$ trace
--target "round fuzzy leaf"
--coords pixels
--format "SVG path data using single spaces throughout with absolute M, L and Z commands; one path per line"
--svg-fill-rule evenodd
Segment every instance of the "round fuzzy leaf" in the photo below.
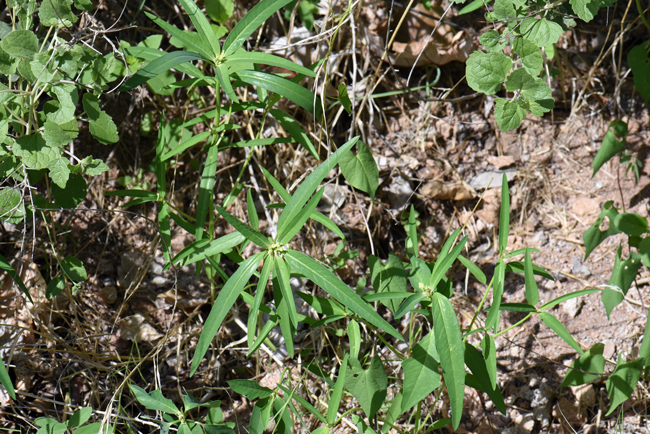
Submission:
M 25 211 L 24 202 L 20 190 L 15 188 L 4 188 L 0 190 L 0 220 L 16 224 L 22 222 L 25 217 Z
M 480 36 L 480 42 L 488 51 L 493 52 L 499 52 L 503 50 L 506 44 L 505 42 L 505 38 L 502 38 L 498 31 L 493 30 L 489 30 Z
M 57 204 L 63 208 L 71 209 L 77 207 L 85 198 L 87 191 L 87 186 L 85 181 L 82 176 L 75 174 L 71 174 L 67 182 L 65 190 L 61 188 L 56 184 L 52 186 L 54 198 Z
M 476 51 L 468 57 L 466 71 L 468 84 L 473 90 L 490 95 L 494 94 L 501 89 L 501 85 L 506 79 L 508 73 L 512 66 L 512 60 L 507 56 L 502 53 L 485 53 Z
M 520 58 L 525 69 L 533 76 L 538 76 L 543 67 L 543 57 L 540 48 L 526 39 L 518 37 L 512 43 L 513 50 Z
M 524 19 L 521 24 L 521 30 L 522 36 L 539 47 L 545 47 L 557 43 L 563 31 L 561 26 L 555 22 L 546 20 L 529 17 Z
M 61 263 L 61 268 L 64 275 L 73 281 L 77 282 L 81 282 L 87 279 L 87 273 L 83 264 L 81 260 L 73 256 L 66 256 Z
M 6 53 L 12 56 L 32 58 L 39 50 L 39 44 L 38 39 L 32 31 L 28 30 L 14 30 L 2 39 L 0 46 Z
M 526 110 L 519 106 L 518 101 L 508 101 L 504 99 L 497 99 L 495 107 L 495 119 L 497 124 L 504 132 L 516 129 L 521 123 L 526 116 Z

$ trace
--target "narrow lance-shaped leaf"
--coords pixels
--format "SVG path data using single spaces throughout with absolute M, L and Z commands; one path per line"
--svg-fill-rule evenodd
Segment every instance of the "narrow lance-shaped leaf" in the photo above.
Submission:
M 209 59 L 213 59 L 220 54 L 220 47 L 217 36 L 210 24 L 208 20 L 203 14 L 194 1 L 190 0 L 179 0 L 181 4 L 190 18 L 200 36 L 202 41 L 205 46 L 209 47 L 212 55 Z
M 285 260 L 280 255 L 275 257 L 274 275 L 277 279 L 280 285 L 280 289 L 283 295 L 283 297 L 286 301 L 289 312 L 289 317 L 292 323 L 293 327 L 297 327 L 298 321 L 296 307 L 290 282 L 290 270 Z
M 216 299 L 209 315 L 202 330 L 192 361 L 190 376 L 193 376 L 207 351 L 212 340 L 217 333 L 225 317 L 255 270 L 264 254 L 264 252 L 260 252 L 244 261 L 237 270 L 227 281 Z
M 187 37 L 184 31 L 183 31 L 150 13 L 146 12 L 145 13 L 148 17 L 158 25 L 174 37 L 181 41 L 185 47 L 195 53 L 199 54 L 208 61 L 213 58 L 210 48 L 201 42 L 192 38 Z
M 502 180 L 501 209 L 500 211 L 499 228 L 499 254 L 504 255 L 507 246 L 509 231 L 510 205 L 510 199 L 507 176 L 504 172 Z
M 299 73 L 312 77 L 317 76 L 312 70 L 287 59 L 272 54 L 261 52 L 253 52 L 239 51 L 228 56 L 228 62 L 235 62 L 240 61 L 251 62 L 257 64 L 261 64 L 275 66 Z
M 215 205 L 215 208 L 224 218 L 229 223 L 239 232 L 247 239 L 251 241 L 259 246 L 264 248 L 268 248 L 271 243 L 268 238 L 263 235 L 259 232 L 250 226 L 241 221 L 221 207 Z
M 203 237 L 203 229 L 208 211 L 212 201 L 213 190 L 215 182 L 215 177 L 218 161 L 218 146 L 212 145 L 208 151 L 200 182 L 197 209 L 195 237 L 198 241 Z
M 534 275 L 533 270 L 533 266 L 529 251 L 527 249 L 525 256 L 525 266 L 524 270 L 525 278 L 525 286 L 526 298 L 531 305 L 536 305 L 539 300 L 539 293 L 536 281 Z
M 175 51 L 166 54 L 159 58 L 152 61 L 124 83 L 121 87 L 120 91 L 128 91 L 142 84 L 164 72 L 180 64 L 190 61 L 203 59 L 202 55 L 191 52 L 183 51 Z
M 580 346 L 566 329 L 562 323 L 556 318 L 551 314 L 547 312 L 539 312 L 540 319 L 560 337 L 568 344 L 579 353 L 583 354 L 584 352 Z
M 273 74 L 260 71 L 240 70 L 235 73 L 243 82 L 257 86 L 269 91 L 273 92 L 286 98 L 303 108 L 308 112 L 313 114 L 315 105 L 315 96 L 311 91 L 300 85 L 289 80 L 285 79 Z
M 348 355 L 347 352 L 344 356 L 343 361 L 339 370 L 339 374 L 335 384 L 331 395 L 329 401 L 327 417 L 327 422 L 329 426 L 333 425 L 336 420 L 338 411 L 342 397 L 343 389 L 344 384 L 345 384 L 347 367 L 348 363 Z
M 300 211 L 288 225 L 288 229 L 282 237 L 279 237 L 279 243 L 283 245 L 287 243 L 298 233 L 305 223 L 313 214 L 324 192 L 324 188 L 321 188 Z
M 293 323 L 290 317 L 291 308 L 289 299 L 285 296 L 278 278 L 277 262 L 274 267 L 276 269 L 272 279 L 273 285 L 273 295 L 275 302 L 277 315 L 279 319 L 281 333 L 286 347 L 287 352 L 290 358 L 293 358 L 294 354 L 294 336 L 296 332 L 296 328 Z
M 328 173 L 333 169 L 340 159 L 357 141 L 359 137 L 355 137 L 342 146 L 308 176 L 301 184 L 286 205 L 284 210 L 279 219 L 278 224 L 278 239 L 282 239 L 292 228 L 290 227 L 291 223 L 300 212 L 307 202 L 317 189 L 319 185 Z
M 230 32 L 223 45 L 223 52 L 226 59 L 241 47 L 249 36 L 260 26 L 277 11 L 292 1 L 290 0 L 263 0 L 253 7 L 235 26 Z
M 248 343 L 249 347 L 252 347 L 257 328 L 258 313 L 263 301 L 266 288 L 274 263 L 272 259 L 265 255 L 264 262 L 258 283 L 253 304 L 250 306 L 247 325 L 248 331 Z
M 505 271 L 506 267 L 503 260 L 498 260 L 495 271 L 493 289 L 493 299 L 491 307 L 486 319 L 485 326 L 487 330 L 493 328 L 495 332 L 497 331 L 500 319 L 500 307 L 504 289 Z
M 8 373 L 2 360 L 0 358 L 0 384 L 2 384 L 11 398 L 15 400 L 16 398 L 15 390 L 12 383 L 11 379 Z
M 310 257 L 300 252 L 290 250 L 285 253 L 285 259 L 294 270 L 300 273 L 327 292 L 350 310 L 377 327 L 387 332 L 399 340 L 403 340 L 402 336 L 371 307 L 366 303 L 350 288 L 346 285 L 330 270 L 326 268 L 321 264 Z
M 455 312 L 449 299 L 438 293 L 434 293 L 431 304 L 433 317 L 434 331 L 436 346 L 439 355 L 445 381 L 449 395 L 452 414 L 452 424 L 455 430 L 459 426 L 462 414 L 464 394 L 465 371 L 464 364 L 465 355 L 460 328 Z

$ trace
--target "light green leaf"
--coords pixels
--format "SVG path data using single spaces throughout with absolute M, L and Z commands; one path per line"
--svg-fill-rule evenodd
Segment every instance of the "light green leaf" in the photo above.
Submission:
M 439 364 L 435 357 L 439 357 L 436 347 L 434 333 L 430 333 L 417 344 L 413 348 L 411 357 L 401 362 L 404 373 L 403 395 L 401 407 L 402 414 L 407 411 L 427 396 L 441 385 L 440 375 L 438 371 Z
M 487 279 L 485 275 L 479 267 L 470 260 L 466 258 L 462 255 L 458 255 L 458 259 L 470 272 L 479 282 L 485 285 L 487 281 Z
M 345 84 L 346 83 L 341 83 L 338 88 L 339 96 L 338 94 L 338 99 L 341 104 L 344 108 L 348 114 L 351 114 L 352 108 L 352 104 L 348 94 L 347 88 Z
M 283 111 L 276 109 L 271 109 L 269 112 L 289 133 L 295 140 L 299 143 L 316 159 L 320 158 L 309 137 L 304 131 L 298 122 L 288 114 Z
M 299 395 L 295 390 L 291 390 L 279 383 L 279 388 L 285 392 L 285 396 L 290 398 L 296 401 L 320 421 L 323 423 L 327 423 L 325 417 L 311 404 L 306 400 Z
M 575 386 L 585 384 L 600 378 L 604 371 L 605 359 L 603 355 L 605 345 L 601 343 L 597 343 L 573 362 L 562 383 L 561 387 Z
M 226 381 L 233 391 L 239 394 L 247 397 L 250 401 L 254 400 L 258 398 L 266 398 L 270 396 L 274 391 L 266 387 L 262 386 L 257 382 L 252 380 L 238 379 Z
M 42 417 L 37 419 L 33 422 L 37 425 L 41 427 L 35 434 L 64 434 L 67 430 L 67 425 L 59 422 L 52 418 Z
M 537 77 L 543 69 L 543 56 L 539 47 L 524 38 L 516 37 L 512 43 L 513 50 L 520 58 L 524 67 L 532 76 Z
M 481 35 L 480 39 L 480 43 L 490 52 L 501 52 L 505 48 L 506 44 L 506 40 L 495 30 L 489 30 Z
M 247 239 L 251 241 L 259 246 L 264 248 L 268 248 L 271 244 L 269 239 L 253 228 L 238 219 L 221 207 L 215 205 L 215 208 L 224 218 L 229 223 L 239 232 Z
M 159 26 L 183 43 L 188 50 L 200 55 L 205 59 L 212 59 L 213 57 L 210 47 L 203 42 L 191 37 L 187 36 L 186 32 L 183 31 L 161 19 L 147 12 L 144 13 Z
M 92 407 L 84 407 L 74 412 L 67 423 L 69 428 L 75 428 L 80 426 L 88 421 L 92 415 L 93 410 Z
M 279 289 L 282 294 L 282 297 L 286 305 L 290 321 L 293 328 L 297 328 L 298 321 L 296 307 L 290 283 L 290 270 L 288 265 L 284 259 L 280 256 L 275 256 L 274 272 L 273 275 L 279 284 Z
M 466 73 L 468 85 L 474 90 L 480 92 L 490 95 L 494 94 L 501 89 L 501 85 L 506 79 L 508 73 L 512 66 L 512 60 L 507 56 L 502 53 L 483 53 L 479 51 L 475 51 L 469 57 L 467 61 Z
M 503 255 L 506 251 L 509 233 L 510 215 L 510 199 L 508 181 L 505 171 L 502 178 L 500 217 L 499 222 L 499 254 Z
M 53 94 L 59 102 L 59 109 L 56 111 L 51 113 L 47 113 L 47 118 L 60 125 L 64 124 L 75 119 L 74 115 L 78 101 L 78 93 L 74 85 L 60 83 L 52 87 L 50 94 Z
M 42 2 L 39 8 L 38 13 L 39 18 L 42 25 L 48 27 L 71 27 L 78 19 L 71 9 L 72 0 L 48 0 L 43 2 Z
M 19 188 L 9 187 L 0 188 L 0 220 L 16 224 L 22 222 L 26 216 L 25 206 L 21 191 Z
M 387 332 L 399 340 L 403 340 L 402 336 L 371 307 L 366 303 L 350 288 L 346 285 L 328 269 L 321 264 L 310 257 L 300 252 L 290 250 L 285 253 L 285 259 L 294 270 L 300 273 L 320 287 L 349 309 L 369 322 L 379 328 Z
M 364 370 L 356 359 L 349 359 L 352 366 L 345 379 L 345 386 L 358 401 L 369 420 L 371 421 L 384 403 L 387 393 L 387 376 L 381 358 L 375 354 L 368 369 Z
M 14 143 L 13 150 L 14 154 L 22 159 L 22 162 L 29 168 L 38 170 L 47 168 L 51 161 L 58 159 L 61 155 L 60 149 L 56 148 L 52 148 L 47 145 L 41 134 L 37 133 L 19 137 Z
M 347 352 L 344 356 L 341 366 L 339 370 L 339 374 L 330 397 L 328 405 L 327 422 L 329 426 L 333 425 L 336 420 L 338 411 L 340 404 L 342 396 L 343 391 L 343 387 L 346 382 L 346 375 L 348 363 L 348 356 Z
M 517 101 L 509 101 L 501 98 L 497 98 L 495 108 L 495 120 L 500 129 L 505 132 L 516 129 L 526 117 L 526 110 L 521 107 Z
M 249 36 L 260 26 L 277 11 L 288 4 L 292 0 L 262 0 L 251 9 L 235 26 L 231 31 L 223 45 L 223 54 L 227 58 L 241 47 Z
M 208 20 L 198 7 L 195 1 L 191 0 L 179 0 L 179 1 L 190 18 L 196 29 L 204 45 L 209 48 L 211 54 L 213 54 L 206 59 L 213 60 L 220 54 L 221 50 L 218 39 L 211 26 Z
M 212 202 L 213 191 L 215 182 L 215 178 L 218 162 L 218 147 L 213 144 L 208 150 L 206 159 L 201 177 L 196 216 L 195 236 L 198 241 L 203 237 L 203 227 L 207 218 L 207 214 Z
M 215 75 L 217 78 L 219 83 L 226 94 L 230 98 L 233 103 L 239 103 L 238 98 L 233 88 L 230 80 L 230 76 L 228 68 L 226 64 L 219 64 L 215 69 Z
M 268 397 L 260 399 L 252 409 L 249 429 L 249 434 L 263 434 L 268 424 L 274 400 L 272 396 L 268 396 Z
M 255 270 L 265 253 L 261 252 L 243 261 L 237 270 L 226 282 L 215 301 L 202 331 L 193 357 L 190 376 L 193 376 L 207 351 L 212 340 L 217 333 L 221 325 L 227 314 Z
M 202 60 L 203 56 L 194 52 L 184 51 L 174 51 L 165 54 L 162 56 L 152 61 L 125 82 L 120 89 L 122 91 L 128 91 L 173 68 L 180 64 L 195 60 Z
M 525 8 L 522 7 L 527 3 L 525 1 L 517 0 L 518 1 L 506 0 L 495 0 L 495 6 L 494 4 L 495 11 L 501 14 L 505 17 L 511 18 L 515 18 L 521 16 L 525 13 Z
M 523 20 L 520 27 L 522 36 L 539 47 L 544 47 L 557 43 L 563 32 L 562 27 L 555 22 L 544 19 L 539 19 L 530 17 Z
M 280 239 L 292 229 L 288 226 L 295 220 L 295 216 L 300 212 L 314 192 L 316 191 L 320 183 L 335 166 L 342 157 L 357 141 L 359 137 L 355 137 L 342 146 L 317 168 L 302 182 L 286 205 L 278 221 L 278 239 Z
M 525 288 L 526 298 L 530 305 L 536 305 L 539 300 L 539 293 L 537 283 L 536 283 L 533 271 L 533 266 L 529 251 L 527 249 L 525 256 L 525 266 L 524 270 L 525 278 Z
M 258 313 L 263 301 L 266 288 L 273 267 L 275 262 L 270 257 L 266 256 L 263 259 L 264 261 L 262 269 L 256 289 L 255 297 L 253 302 L 250 306 L 247 324 L 248 332 L 248 340 L 249 348 L 253 346 L 255 334 L 257 330 Z
M 238 50 L 238 51 L 229 56 L 227 60 L 226 65 L 231 62 L 249 62 L 255 64 L 269 65 L 278 67 L 292 71 L 312 77 L 316 76 L 314 71 L 287 59 L 269 53 L 259 52 L 249 52 L 242 50 Z
M 37 36 L 30 30 L 14 30 L 6 36 L 0 41 L 0 47 L 8 54 L 15 57 L 23 57 L 31 59 L 36 54 L 39 52 L 39 42 Z
M 14 388 L 7 370 L 2 360 L 0 360 L 0 382 L 12 399 L 16 399 L 15 389 Z
M 648 231 L 648 222 L 646 218 L 636 213 L 621 213 L 616 215 L 613 221 L 614 224 L 618 230 L 630 236 L 640 236 Z
M 443 249 L 438 257 L 434 266 L 430 281 L 427 285 L 433 289 L 437 288 L 439 283 L 444 277 L 460 254 L 468 239 L 468 236 L 463 237 L 451 251 L 446 250 L 452 245 L 449 241 L 455 240 L 460 232 L 460 228 L 453 232 L 443 247 Z
M 315 107 L 315 96 L 311 91 L 300 85 L 292 81 L 285 79 L 273 74 L 260 71 L 241 70 L 235 73 L 243 82 L 260 87 L 266 90 L 277 94 L 288 99 L 304 109 L 308 112 L 313 114 Z
M 70 170 L 68 161 L 64 158 L 59 158 L 51 161 L 48 165 L 49 175 L 53 182 L 61 188 L 65 189 L 68 180 L 70 175 Z
M 84 426 L 79 428 L 74 431 L 74 434 L 99 434 L 100 432 L 103 434 L 114 434 L 114 429 L 111 425 L 103 424 L 100 422 L 96 422 Z
M 82 100 L 84 109 L 89 119 L 89 129 L 94 138 L 104 145 L 117 142 L 119 139 L 117 128 L 111 117 L 101 110 L 99 103 L 99 98 L 90 93 L 85 93 Z
M 558 335 L 562 339 L 579 353 L 583 354 L 584 352 L 580 346 L 566 329 L 562 323 L 556 318 L 551 314 L 547 312 L 539 312 L 539 316 L 542 321 Z
M 155 390 L 149 393 L 148 393 L 137 385 L 131 384 L 130 388 L 137 400 L 149 410 L 161 411 L 171 415 L 178 415 L 181 413 L 177 406 L 169 399 L 165 398 L 159 390 Z
M 550 309 L 558 304 L 568 300 L 574 298 L 590 294 L 595 292 L 599 292 L 599 289 L 595 288 L 589 288 L 587 289 L 581 290 L 569 293 L 556 298 L 546 303 L 540 307 L 540 310 L 546 310 Z
M 635 389 L 643 368 L 643 359 L 640 358 L 630 362 L 625 362 L 619 354 L 616 367 L 614 371 L 606 381 L 606 387 L 610 400 L 610 408 L 604 417 L 608 417 L 616 408 L 630 397 Z
M 464 394 L 465 370 L 464 365 L 465 355 L 459 323 L 452 305 L 448 298 L 437 292 L 433 294 L 431 306 L 433 317 L 435 344 L 439 355 L 444 377 L 450 400 L 452 416 L 452 424 L 455 430 L 459 426 L 462 414 Z
M 350 320 L 347 326 L 347 332 L 350 345 L 350 356 L 355 359 L 358 359 L 359 354 L 360 350 L 361 342 L 360 328 L 358 322 L 355 320 Z
M 63 147 L 67 145 L 72 139 L 71 135 L 66 131 L 59 125 L 49 119 L 48 118 L 43 126 L 43 137 L 45 140 L 47 145 L 51 147 Z
M 278 236 L 278 240 L 281 245 L 288 243 L 300 230 L 308 219 L 315 213 L 315 209 L 321 199 L 324 192 L 324 188 L 320 188 L 304 207 L 293 219 L 287 226 L 287 229 L 282 236 Z
M 603 4 L 603 0 L 570 0 L 573 10 L 583 21 L 588 22 L 592 20 L 596 15 Z
M 378 294 L 385 293 L 405 293 L 407 288 L 407 273 L 399 257 L 391 252 L 387 262 L 383 265 L 377 260 L 371 269 L 373 270 L 372 277 L 372 284 Z M 404 297 L 397 299 L 393 299 L 381 302 L 394 314 L 398 309 Z M 410 293 L 407 297 L 411 295 Z
M 62 261 L 60 265 L 63 273 L 66 277 L 75 282 L 79 282 L 87 280 L 87 273 L 84 266 L 82 261 L 77 258 L 73 256 L 66 256 Z
M 504 261 L 500 259 L 497 263 L 494 276 L 493 293 L 493 298 L 492 305 L 486 319 L 485 326 L 487 330 L 493 328 L 495 332 L 497 331 L 500 319 L 500 305 L 501 305 L 504 288 L 505 273 L 506 269 Z
M 227 20 L 233 14 L 234 10 L 234 0 L 206 0 L 205 3 L 206 12 L 211 19 L 223 25 Z
M 348 183 L 354 187 L 367 193 L 374 200 L 376 191 L 379 184 L 379 174 L 377 166 L 369 147 L 362 141 L 357 141 L 358 152 L 356 155 L 351 152 L 346 154 L 341 158 L 340 163 L 341 170 Z
M 129 55 L 137 57 L 149 61 L 153 61 L 166 55 L 167 53 L 163 51 L 149 47 L 143 46 L 137 46 L 135 47 L 131 47 L 125 48 L 125 52 Z M 209 80 L 209 77 L 204 77 L 201 71 L 195 66 L 188 62 L 176 65 L 174 68 L 180 72 L 187 74 L 193 77 L 201 78 L 205 80 Z M 189 33 L 198 38 L 198 35 L 194 32 L 187 32 Z
M 585 260 L 589 257 L 590 253 L 608 237 L 619 233 L 619 230 L 612 223 L 618 212 L 614 206 L 613 208 L 613 201 L 607 201 L 603 206 L 600 214 L 592 226 L 583 233 L 583 239 L 585 247 Z M 606 226 L 605 230 L 599 229 L 605 224 Z
M 481 347 L 483 352 L 483 356 L 490 381 L 492 389 L 497 387 L 497 365 L 496 348 L 494 340 L 487 332 L 481 342 Z

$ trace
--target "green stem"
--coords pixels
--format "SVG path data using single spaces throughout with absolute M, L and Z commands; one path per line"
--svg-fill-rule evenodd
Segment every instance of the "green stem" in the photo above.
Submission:
M 639 12 L 640 17 L 645 26 L 650 30 L 650 23 L 647 18 L 646 19 L 645 12 L 641 4 L 641 0 L 635 0 L 637 8 Z
M 507 332 L 512 329 L 517 327 L 522 324 L 526 321 L 532 316 L 532 312 L 528 314 L 528 315 L 518 322 L 503 330 L 497 333 L 492 337 L 495 338 Z

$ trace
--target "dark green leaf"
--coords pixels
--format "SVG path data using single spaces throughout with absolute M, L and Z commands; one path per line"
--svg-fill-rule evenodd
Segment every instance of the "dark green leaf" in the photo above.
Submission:
M 592 165 L 593 169 L 592 178 L 597 173 L 602 166 L 604 164 L 624 149 L 626 144 L 626 139 L 628 132 L 628 128 L 626 123 L 620 120 L 616 120 L 611 122 L 603 139 L 601 146 L 593 160 Z
M 588 383 L 597 379 L 604 373 L 605 358 L 603 356 L 604 344 L 598 342 L 573 362 L 560 387 L 576 386 Z
M 376 163 L 368 146 L 362 141 L 357 141 L 358 152 L 356 155 L 351 152 L 346 154 L 341 158 L 340 163 L 341 171 L 348 182 L 354 187 L 365 192 L 374 200 L 375 194 L 379 184 L 379 173 Z
M 616 408 L 630 397 L 635 389 L 643 368 L 644 359 L 640 358 L 630 362 L 625 362 L 619 354 L 615 370 L 606 381 L 606 387 L 610 401 L 610 407 L 605 417 L 609 416 Z

